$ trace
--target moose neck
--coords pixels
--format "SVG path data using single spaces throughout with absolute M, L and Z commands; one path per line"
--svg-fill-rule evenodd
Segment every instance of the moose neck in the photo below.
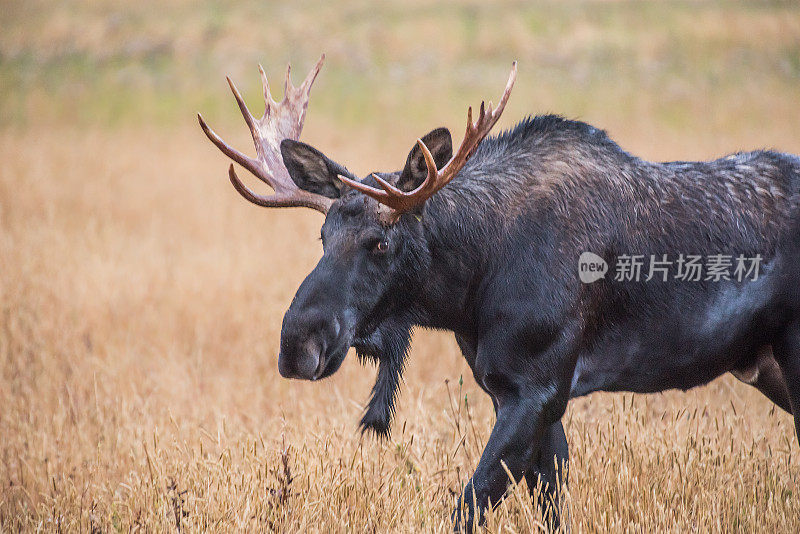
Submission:
M 414 301 L 417 312 L 414 317 L 420 326 L 453 331 L 457 333 L 475 332 L 476 308 L 481 285 L 490 262 L 491 254 L 485 238 L 490 233 L 486 227 L 487 219 L 486 214 L 478 214 L 452 209 L 452 203 L 447 190 L 443 190 L 436 199 L 429 201 L 423 216 L 425 236 L 430 257 L 430 267 L 426 273 L 422 273 L 423 281 Z

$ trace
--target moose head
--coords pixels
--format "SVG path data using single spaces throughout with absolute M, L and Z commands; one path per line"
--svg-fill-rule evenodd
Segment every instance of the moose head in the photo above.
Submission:
M 368 416 L 361 424 L 382 432 L 387 432 L 397 382 L 408 343 L 411 320 L 397 320 L 425 285 L 430 259 L 425 212 L 426 201 L 453 180 L 501 116 L 516 78 L 516 62 L 513 66 L 507 84 L 496 110 L 482 102 L 475 122 L 469 109 L 465 137 L 454 155 L 450 131 L 438 127 L 415 142 L 401 171 L 372 173 L 361 179 L 316 149 L 299 141 L 309 100 L 310 90 L 323 62 L 323 55 L 298 88 L 293 85 L 287 70 L 283 101 L 273 101 L 263 68 L 261 74 L 266 109 L 260 120 L 251 114 L 232 80 L 227 80 L 252 135 L 258 157 L 252 158 L 227 145 L 198 115 L 200 124 L 207 137 L 225 154 L 275 190 L 269 197 L 255 193 L 240 181 L 231 163 L 228 177 L 238 192 L 249 201 L 262 207 L 307 207 L 326 215 L 321 231 L 324 254 L 315 268 L 301 284 L 283 320 L 278 367 L 283 377 L 316 380 L 329 376 L 338 370 L 351 346 L 380 362 L 389 386 L 376 385 L 372 398 L 389 396 L 372 421 Z

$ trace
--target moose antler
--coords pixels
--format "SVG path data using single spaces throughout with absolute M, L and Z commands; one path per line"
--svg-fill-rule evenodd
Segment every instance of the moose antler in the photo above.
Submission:
M 457 152 L 441 169 L 437 169 L 433 156 L 423 141 L 418 138 L 417 143 L 423 154 L 429 174 L 420 186 L 409 192 L 402 191 L 374 174 L 372 176 L 382 189 L 378 189 L 340 175 L 341 181 L 390 208 L 387 218 L 388 222 L 396 222 L 401 215 L 419 206 L 450 182 L 458 173 L 499 119 L 508 100 L 516 78 L 516 60 L 512 67 L 504 92 L 494 112 L 490 101 L 488 105 L 482 102 L 476 123 L 472 123 L 472 106 L 468 110 L 467 124 L 465 136 Z
M 198 120 L 206 136 L 227 156 L 244 167 L 274 189 L 274 194 L 267 196 L 256 194 L 243 184 L 236 174 L 233 163 L 229 168 L 229 177 L 236 190 L 245 198 L 255 204 L 266 207 L 308 207 L 326 214 L 333 201 L 327 197 L 302 190 L 293 182 L 282 160 L 280 144 L 283 139 L 299 140 L 303 126 L 311 88 L 325 58 L 324 53 L 299 87 L 294 87 L 291 81 L 291 65 L 287 67 L 283 101 L 279 103 L 273 101 L 263 67 L 259 64 L 265 102 L 265 113 L 257 120 L 250 112 L 235 85 L 229 77 L 227 80 L 243 116 L 251 132 L 258 159 L 251 158 L 228 145 L 207 125 L 199 113 Z

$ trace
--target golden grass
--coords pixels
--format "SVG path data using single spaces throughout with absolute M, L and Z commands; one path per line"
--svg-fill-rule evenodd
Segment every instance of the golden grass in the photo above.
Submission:
M 492 423 L 491 403 L 478 389 L 450 336 L 421 332 L 417 335 L 392 439 L 383 443 L 359 435 L 355 426 L 375 373 L 350 358 L 336 376 L 319 384 L 282 380 L 275 369 L 280 319 L 295 289 L 318 256 L 318 214 L 292 210 L 260 210 L 240 200 L 224 178 L 224 162 L 197 130 L 91 132 L 56 130 L 0 135 L 0 307 L 0 530 L 154 530 L 225 531 L 280 530 L 285 531 L 448 530 L 453 497 L 473 470 Z M 692 392 L 644 396 L 599 394 L 572 402 L 565 418 L 572 459 L 569 504 L 573 531 L 795 531 L 800 524 L 798 452 L 789 415 L 774 410 L 758 393 L 727 377 Z M 489 518 L 490 531 L 525 531 L 541 523 L 525 499 L 511 498 Z M 358 138 L 343 151 L 345 159 L 378 152 L 375 141 Z M 307 137 L 320 138 L 324 129 L 312 122 Z
M 272 76 L 286 58 L 302 71 L 322 49 L 330 59 L 319 79 L 304 138 L 359 173 L 400 166 L 415 136 L 443 123 L 460 134 L 466 105 L 499 92 L 512 57 L 520 60 L 520 78 L 501 125 L 508 126 L 527 113 L 557 111 L 605 127 L 626 149 L 652 159 L 695 159 L 764 145 L 800 154 L 800 11 L 790 3 L 681 3 L 670 8 L 659 2 L 502 3 L 501 7 L 467 0 L 433 5 L 420 1 L 408 12 L 389 4 L 357 1 L 318 8 L 316 3 L 241 3 L 224 9 L 216 2 L 7 2 L 0 11 L 0 352 L 0 531 L 448 531 L 454 498 L 474 468 L 493 421 L 491 404 L 476 386 L 450 335 L 417 331 L 391 441 L 359 436 L 356 426 L 375 374 L 350 357 L 335 376 L 318 384 L 280 379 L 276 361 L 281 317 L 299 283 L 319 258 L 319 215 L 308 210 L 259 210 L 238 197 L 225 177 L 226 162 L 200 133 L 192 113 L 207 110 L 214 126 L 238 147 L 250 144 L 221 76 L 229 71 L 253 100 L 258 92 L 255 65 L 261 59 Z M 645 396 L 598 394 L 571 402 L 564 420 L 571 452 L 568 518 L 574 532 L 800 532 L 800 461 L 791 418 L 753 390 L 727 377 L 692 391 Z M 490 532 L 525 532 L 542 527 L 522 487 L 489 516 Z

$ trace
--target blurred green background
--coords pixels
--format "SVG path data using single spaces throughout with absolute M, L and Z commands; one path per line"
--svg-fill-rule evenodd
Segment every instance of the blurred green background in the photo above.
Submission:
M 285 62 L 292 61 L 297 82 L 323 51 L 328 58 L 312 99 L 313 115 L 347 130 L 366 128 L 365 136 L 387 131 L 413 139 L 424 128 L 445 123 L 460 126 L 467 104 L 498 96 L 512 60 L 520 60 L 520 74 L 509 114 L 516 119 L 528 113 L 554 112 L 641 134 L 677 137 L 691 129 L 692 135 L 710 138 L 747 126 L 757 140 L 759 122 L 779 119 L 793 122 L 792 128 L 800 128 L 800 2 L 618 2 L 596 1 L 542 2 L 376 2 L 150 1 L 3 1 L 0 17 L 0 126 L 14 128 L 56 122 L 80 126 L 150 124 L 166 127 L 194 121 L 194 113 L 200 109 L 213 123 L 239 121 L 223 78 L 231 74 L 255 109 L 261 108 L 257 64 L 262 62 L 279 94 Z M 760 142 L 779 143 L 778 137 Z

